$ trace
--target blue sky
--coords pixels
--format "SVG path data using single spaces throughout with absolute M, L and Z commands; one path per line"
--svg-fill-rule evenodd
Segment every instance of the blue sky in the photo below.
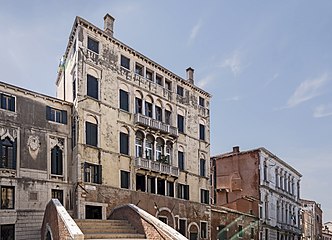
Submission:
M 303 174 L 301 197 L 317 201 L 322 204 L 324 222 L 332 220 L 332 197 L 330 185 L 332 181 L 332 33 L 332 1 L 325 0 L 317 1 L 294 0 L 282 1 L 248 1 L 244 0 L 232 1 L 213 0 L 209 1 L 188 0 L 178 1 L 129 0 L 99 1 L 8 1 L 0 0 L 0 60 L 1 72 L 0 81 L 6 82 L 49 95 L 54 96 L 57 66 L 64 51 L 75 16 L 80 16 L 103 29 L 103 17 L 107 12 L 116 18 L 114 36 L 180 76 L 185 77 L 185 69 L 190 66 L 195 69 L 195 83 L 213 95 L 211 106 L 211 151 L 213 155 L 229 151 L 237 144 L 243 150 L 260 147 L 265 147 Z

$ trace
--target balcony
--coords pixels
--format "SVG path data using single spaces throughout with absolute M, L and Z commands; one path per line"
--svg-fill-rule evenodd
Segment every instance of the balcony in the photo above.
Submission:
M 87 50 L 86 54 L 87 54 L 86 58 L 90 60 L 96 64 L 98 64 L 99 58 L 99 54 L 94 52 L 95 51 L 92 51 L 88 49 L 85 50 Z
M 161 163 L 157 161 L 149 160 L 144 158 L 136 157 L 135 160 L 135 167 L 139 169 L 145 169 L 147 170 L 170 175 L 177 177 L 179 176 L 179 171 L 178 167 L 172 166 L 168 164 Z
M 139 124 L 150 128 L 153 129 L 158 130 L 162 132 L 167 133 L 173 136 L 177 137 L 178 135 L 178 129 L 167 124 L 163 123 L 159 121 L 143 115 L 141 114 L 135 114 L 134 121 L 135 124 Z

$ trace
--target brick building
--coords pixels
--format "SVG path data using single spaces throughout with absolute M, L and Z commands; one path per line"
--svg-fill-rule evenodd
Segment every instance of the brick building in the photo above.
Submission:
M 302 239 L 322 239 L 322 230 L 323 226 L 322 221 L 322 214 L 321 205 L 315 202 L 316 201 L 302 199 L 300 200 L 302 207 Z
M 300 184 L 301 174 L 292 167 L 264 148 L 260 148 L 246 151 L 240 151 L 239 147 L 234 147 L 232 152 L 212 157 L 214 177 L 215 198 L 214 200 L 216 205 L 227 207 L 242 212 L 252 214 L 259 219 L 259 239 L 281 239 L 285 240 L 294 239 L 300 239 L 301 235 L 300 220 Z

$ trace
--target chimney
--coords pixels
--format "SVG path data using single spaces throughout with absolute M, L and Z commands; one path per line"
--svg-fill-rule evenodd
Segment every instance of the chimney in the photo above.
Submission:
M 110 15 L 108 14 L 107 13 L 104 17 L 104 30 L 109 36 L 113 37 L 113 27 L 115 19 Z
M 194 69 L 190 67 L 186 69 L 187 75 L 187 80 L 192 84 L 194 84 Z
M 233 153 L 239 153 L 240 151 L 240 147 L 238 146 L 234 146 L 233 149 Z

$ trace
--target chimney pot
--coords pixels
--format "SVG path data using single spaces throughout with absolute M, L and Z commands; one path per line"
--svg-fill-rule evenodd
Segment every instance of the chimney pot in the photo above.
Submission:
M 194 84 L 194 69 L 190 67 L 186 69 L 187 75 L 187 79 L 190 83 Z
M 233 149 L 233 153 L 239 153 L 240 151 L 240 147 L 238 146 L 234 146 Z
M 113 28 L 115 19 L 109 14 L 107 13 L 104 17 L 104 30 L 109 36 L 113 37 Z

